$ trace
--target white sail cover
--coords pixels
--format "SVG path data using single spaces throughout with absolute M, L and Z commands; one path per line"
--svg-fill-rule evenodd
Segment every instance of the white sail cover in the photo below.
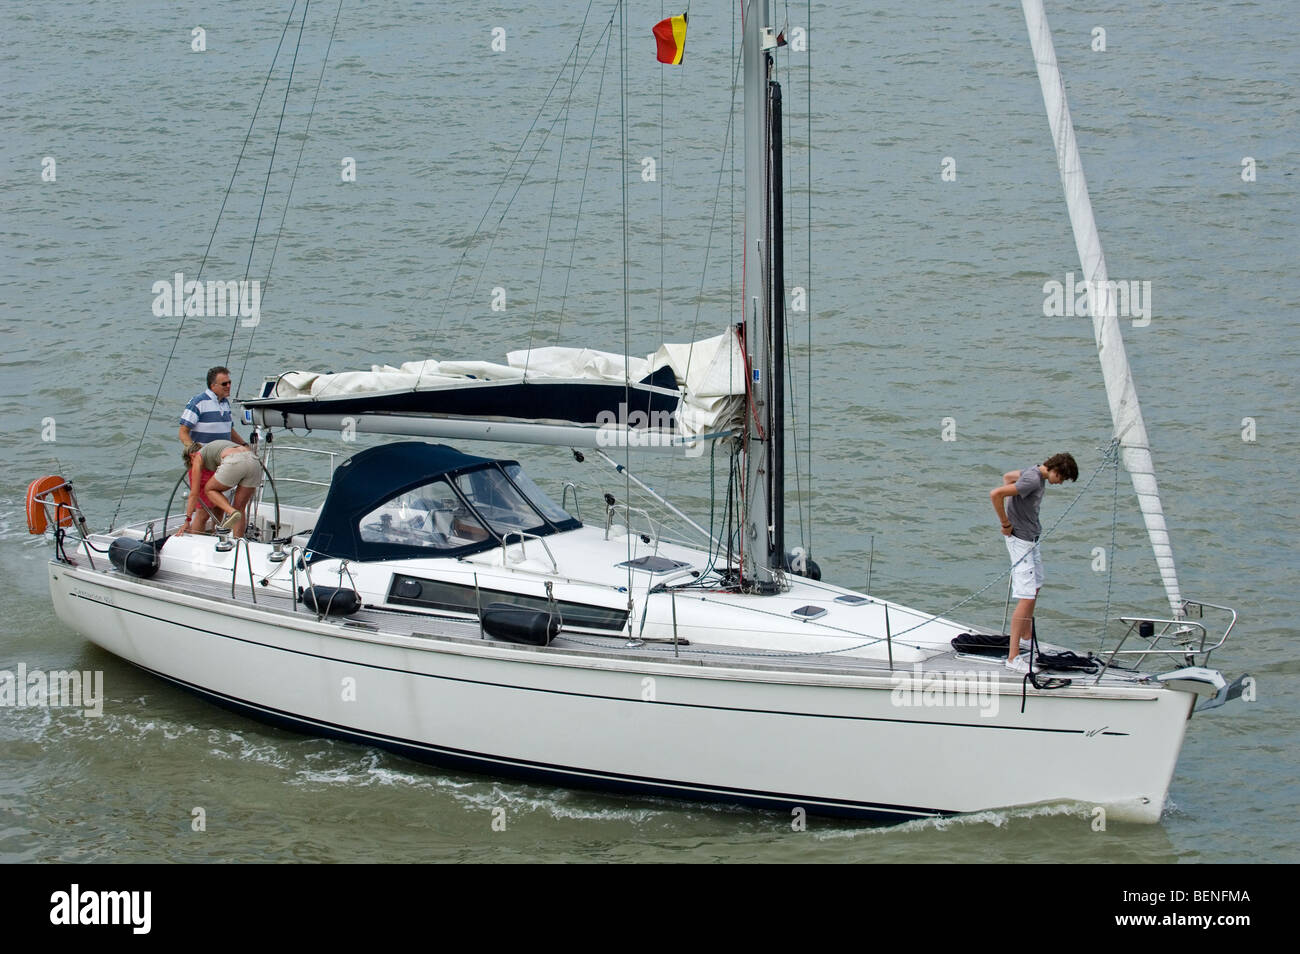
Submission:
M 475 387 L 494 382 L 589 381 L 619 384 L 640 381 L 664 367 L 671 368 L 681 395 L 674 413 L 678 435 L 689 438 L 739 426 L 744 390 L 744 362 L 735 333 L 730 331 L 712 338 L 686 344 L 665 344 L 644 359 L 581 348 L 547 347 L 509 352 L 506 365 L 483 361 L 425 359 L 396 366 L 376 365 L 369 370 L 332 373 L 293 371 L 280 375 L 270 398 L 337 398 L 341 396 L 465 386 Z
M 1106 265 L 1078 149 L 1063 82 L 1041 0 L 1021 0 L 1055 146 L 1060 173 L 1083 275 L 1091 290 L 1090 311 L 1116 437 L 1120 440 L 1121 458 L 1132 479 L 1168 599 L 1176 617 L 1184 612 L 1171 545 L 1160 501 L 1148 439 L 1118 323 L 1114 287 L 1109 283 Z

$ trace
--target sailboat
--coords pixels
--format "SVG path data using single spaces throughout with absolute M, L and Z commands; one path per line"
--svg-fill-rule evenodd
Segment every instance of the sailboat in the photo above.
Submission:
M 177 534 L 182 516 L 169 510 L 104 533 L 90 530 L 68 480 L 45 477 L 29 490 L 29 527 L 55 537 L 48 579 L 57 616 L 107 651 L 218 704 L 291 729 L 376 746 L 420 760 L 477 772 L 608 791 L 741 803 L 767 809 L 895 820 L 1058 803 L 1103 806 L 1116 820 L 1159 821 L 1192 712 L 1220 705 L 1242 691 L 1207 664 L 1236 624 L 1232 609 L 1184 599 L 1179 593 L 1143 424 L 1111 304 L 1102 299 L 1094 320 L 1119 451 L 1133 477 L 1172 607 L 1168 618 L 1122 617 L 1125 629 L 1087 672 L 1025 676 L 953 644 L 971 625 L 823 581 L 813 563 L 787 553 L 784 531 L 780 90 L 771 67 L 780 41 L 764 0 L 748 0 L 743 19 L 745 184 L 744 321 L 705 341 L 667 346 L 645 358 L 548 348 L 510 356 L 507 362 L 423 361 L 365 372 L 275 374 L 244 404 L 256 426 L 263 462 L 273 469 L 284 430 L 353 430 L 403 438 L 363 450 L 334 467 L 324 503 L 313 508 L 281 502 L 272 480 L 246 536 Z M 606 451 L 636 446 L 698 456 L 723 449 L 737 464 L 724 492 L 736 505 L 731 526 L 705 526 L 654 495 L 695 537 L 675 539 L 659 516 L 610 494 L 584 521 L 575 492 L 547 493 L 516 460 L 471 455 L 446 440 L 552 444 L 604 458 L 625 481 L 637 480 Z M 1040 0 L 1024 0 L 1025 11 L 1085 274 L 1104 288 L 1107 274 Z M 1204 622 L 1206 611 L 1224 617 L 1222 633 Z

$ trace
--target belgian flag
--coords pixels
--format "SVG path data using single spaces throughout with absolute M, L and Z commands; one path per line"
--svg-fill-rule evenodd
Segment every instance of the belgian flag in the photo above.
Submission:
M 661 21 L 652 28 L 657 42 L 657 58 L 662 64 L 682 64 L 687 26 L 687 13 L 678 16 L 674 16 Z

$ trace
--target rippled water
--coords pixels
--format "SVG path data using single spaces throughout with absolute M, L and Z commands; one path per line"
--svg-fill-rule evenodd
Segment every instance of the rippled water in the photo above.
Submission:
M 609 797 L 438 771 L 370 750 L 268 729 L 194 699 L 93 648 L 54 619 L 44 581 L 48 547 L 24 533 L 23 488 L 40 472 L 73 476 L 94 523 L 107 523 L 140 444 L 120 518 L 154 513 L 175 472 L 175 416 L 208 367 L 229 357 L 242 395 L 286 367 L 341 369 L 432 355 L 497 359 L 531 341 L 647 353 L 661 340 L 714 335 L 732 316 L 735 244 L 727 142 L 732 10 L 692 9 L 687 68 L 660 74 L 644 41 L 655 16 L 630 13 L 628 330 L 625 334 L 618 150 L 618 49 L 597 41 L 611 8 L 589 13 L 567 125 L 557 110 L 574 75 L 567 71 L 529 139 L 524 140 L 584 21 L 578 5 L 530 2 L 518 12 L 463 13 L 424 4 L 344 5 L 278 246 L 275 239 L 332 22 L 333 5 L 315 4 L 302 42 L 251 273 L 269 280 L 255 337 L 218 320 L 190 320 L 170 359 L 177 323 L 150 314 L 153 282 L 197 273 L 287 13 L 238 2 L 193 10 L 164 3 L 78 7 L 75 29 L 53 28 L 46 5 L 8 3 L 0 36 L 4 184 L 0 205 L 0 416 L 0 569 L 6 574 L 0 666 L 104 671 L 107 699 L 101 720 L 58 709 L 6 709 L 1 716 L 0 857 L 9 860 L 708 860 L 1297 861 L 1295 652 L 1297 376 L 1297 29 L 1285 3 L 1137 3 L 1093 12 L 1049 9 L 1112 277 L 1152 282 L 1152 323 L 1126 331 L 1186 594 L 1236 606 L 1243 621 L 1215 665 L 1259 677 L 1259 699 L 1194 719 L 1161 825 L 1092 831 L 1087 810 L 1012 811 L 884 828 L 819 821 L 797 834 L 783 817 L 710 806 Z M 808 53 L 787 56 L 789 284 L 810 290 L 814 368 L 806 366 L 807 328 L 796 330 L 800 513 L 828 579 L 862 587 L 871 553 L 873 590 L 935 611 L 954 605 L 1004 569 L 986 493 L 1004 470 L 1070 447 L 1089 478 L 1108 435 L 1107 410 L 1087 320 L 1042 317 L 1043 281 L 1078 269 L 1019 5 L 956 2 L 928 11 L 812 8 L 811 234 L 808 228 Z M 1110 546 L 1113 485 L 1102 473 L 1051 541 L 1040 622 L 1052 637 L 1093 648 L 1109 578 L 1091 570 L 1094 546 Z M 245 153 L 203 276 L 242 278 L 270 157 L 295 24 Z M 1120 484 L 1113 606 L 1159 613 L 1163 598 L 1130 492 Z M 704 513 L 709 484 L 697 461 L 644 462 L 650 482 Z M 548 484 L 572 473 L 566 455 L 510 447 Z M 995 589 L 962 612 L 995 625 L 1003 610 Z M 1051 491 L 1043 512 L 1049 526 L 1080 489 Z M 494 205 L 489 205 L 522 141 L 526 146 Z M 206 29 L 207 52 L 190 51 L 193 27 Z M 340 181 L 343 157 L 356 159 L 357 182 Z M 489 309 L 495 287 L 506 289 L 506 312 Z M 1106 29 L 1106 52 L 1090 49 L 1095 26 Z M 194 808 L 205 809 L 207 832 L 190 830 Z M 56 182 L 40 178 L 45 156 L 56 159 Z M 656 159 L 656 181 L 640 179 L 645 156 Z M 944 157 L 956 160 L 956 182 L 940 178 Z M 506 50 L 492 52 L 493 28 L 505 28 Z M 1245 156 L 1257 162 L 1256 181 L 1241 178 Z M 493 808 L 504 808 L 507 830 L 492 830 Z

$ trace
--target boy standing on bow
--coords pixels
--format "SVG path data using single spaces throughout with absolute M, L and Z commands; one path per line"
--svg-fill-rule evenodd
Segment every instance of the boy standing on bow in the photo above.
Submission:
M 1020 672 L 1028 672 L 1028 662 L 1018 657 L 1023 644 L 1028 647 L 1032 632 L 1035 603 L 1045 577 L 1038 542 L 1041 531 L 1038 514 L 1046 484 L 1060 484 L 1066 479 L 1077 481 L 1078 467 L 1070 453 L 1059 453 L 1040 464 L 1004 474 L 1003 484 L 989 492 L 993 507 L 999 519 L 1012 564 L 1012 594 L 1018 601 L 1012 616 L 1007 668 Z

